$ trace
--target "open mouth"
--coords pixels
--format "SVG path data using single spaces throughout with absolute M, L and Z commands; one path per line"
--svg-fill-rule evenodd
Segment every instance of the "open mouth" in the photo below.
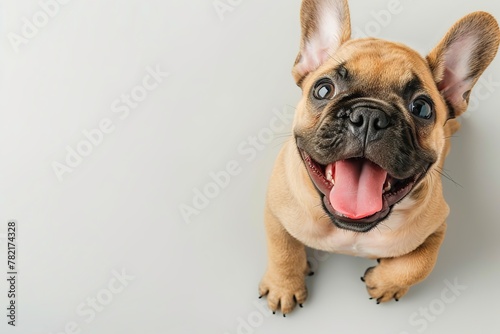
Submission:
M 310 177 L 316 187 L 323 195 L 323 204 L 335 225 L 341 228 L 358 232 L 368 232 L 389 216 L 393 206 L 407 196 L 423 176 L 424 172 L 403 180 L 394 178 L 384 169 L 366 158 L 355 158 L 339 161 L 326 165 L 322 165 L 315 161 L 303 150 L 299 149 Z

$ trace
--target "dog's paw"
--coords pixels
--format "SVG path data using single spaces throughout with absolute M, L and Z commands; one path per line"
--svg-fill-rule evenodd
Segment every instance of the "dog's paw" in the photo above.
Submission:
M 389 266 L 384 266 L 382 263 L 375 267 L 368 268 L 361 279 L 366 285 L 367 290 L 372 299 L 376 299 L 377 304 L 393 300 L 398 301 L 409 291 L 410 286 L 406 285 L 403 278 L 400 273 L 396 272 Z
M 304 275 L 300 274 L 284 277 L 280 275 L 271 273 L 268 271 L 260 283 L 259 288 L 260 297 L 267 296 L 268 304 L 269 308 L 273 311 L 274 315 L 277 311 L 281 311 L 284 316 L 289 313 L 298 305 L 301 307 L 306 300 L 308 294 Z

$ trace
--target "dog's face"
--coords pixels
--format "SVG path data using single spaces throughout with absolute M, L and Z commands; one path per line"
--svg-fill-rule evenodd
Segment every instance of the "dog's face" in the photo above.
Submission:
M 350 23 L 347 2 L 338 0 L 319 1 L 305 0 L 302 9 L 302 46 L 292 74 L 303 91 L 303 97 L 298 106 L 294 126 L 294 134 L 298 149 L 311 179 L 320 194 L 323 207 L 338 227 L 359 232 L 367 232 L 388 217 L 393 207 L 412 193 L 425 178 L 432 177 L 431 173 L 444 160 L 446 139 L 445 128 L 447 121 L 463 113 L 466 109 L 471 89 L 495 55 L 499 44 L 498 27 L 495 20 L 487 13 L 471 14 L 458 22 L 430 55 L 425 59 L 406 46 L 376 39 L 350 40 Z
M 304 97 L 298 109 L 299 115 L 296 120 L 294 131 L 297 144 L 313 181 L 323 195 L 324 205 L 336 224 L 348 229 L 367 230 L 388 216 L 392 207 L 408 194 L 438 160 L 445 141 L 443 124 L 448 120 L 448 111 L 440 96 L 426 62 L 414 52 L 402 46 L 379 40 L 361 40 L 347 42 L 321 69 L 303 82 Z

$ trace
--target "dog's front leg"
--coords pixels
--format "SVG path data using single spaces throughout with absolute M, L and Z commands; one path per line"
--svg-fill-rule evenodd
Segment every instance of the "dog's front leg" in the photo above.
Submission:
M 309 274 L 309 268 L 305 248 L 303 244 L 288 233 L 277 218 L 271 213 L 269 209 L 266 209 L 265 216 L 265 221 L 268 245 L 268 266 L 267 271 L 262 280 L 259 287 L 260 296 L 267 296 L 269 308 L 274 312 L 280 311 L 285 315 L 293 310 L 298 303 L 301 307 L 307 297 L 307 290 L 305 282 L 305 275 Z
M 372 298 L 377 300 L 377 303 L 389 301 L 393 299 L 397 301 L 407 293 L 410 287 L 424 280 L 431 272 L 437 260 L 439 248 L 443 241 L 446 229 L 446 223 L 443 223 L 438 230 L 429 236 L 423 244 L 413 251 L 405 255 L 399 257 L 380 259 L 379 264 L 375 267 L 368 268 L 361 280 L 365 281 L 368 292 Z

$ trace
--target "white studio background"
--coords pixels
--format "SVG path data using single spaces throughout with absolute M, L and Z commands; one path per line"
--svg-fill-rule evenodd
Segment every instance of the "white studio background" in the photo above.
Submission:
M 266 267 L 266 245 L 262 218 L 266 185 L 275 157 L 291 128 L 290 116 L 301 94 L 289 74 L 299 46 L 299 1 L 127 0 L 116 1 L 50 0 L 2 0 L 0 34 L 0 146 L 0 273 L 6 274 L 6 223 L 11 219 L 18 221 L 18 290 L 16 327 L 7 325 L 7 280 L 0 279 L 0 333 L 52 334 L 67 333 L 209 334 L 260 333 L 472 333 L 481 328 L 500 334 L 499 278 L 500 274 L 498 144 L 500 140 L 500 58 L 496 59 L 485 74 L 460 132 L 455 136 L 446 171 L 459 185 L 444 179 L 446 197 L 452 209 L 448 232 L 436 268 L 428 279 L 411 290 L 399 303 L 375 305 L 359 278 L 374 261 L 337 255 L 311 254 L 319 266 L 314 277 L 308 278 L 309 302 L 285 318 L 271 315 L 258 301 L 257 285 Z M 486 10 L 500 19 L 500 2 L 488 0 L 467 1 L 351 0 L 353 27 L 360 33 L 406 43 L 424 54 L 432 49 L 455 21 L 471 11 Z M 228 169 L 234 174 L 199 211 L 184 220 L 179 210 L 184 205 L 192 206 L 197 194 L 211 183 L 213 174 Z M 258 149 L 251 149 L 253 137 L 265 138 L 274 117 L 283 129 L 272 141 L 257 142 Z M 399 10 L 388 17 L 379 14 L 396 3 Z M 213 4 L 225 5 L 226 11 L 218 14 Z M 58 176 L 53 166 L 66 166 Z M 86 155 L 78 158 L 71 152 L 79 150 Z

